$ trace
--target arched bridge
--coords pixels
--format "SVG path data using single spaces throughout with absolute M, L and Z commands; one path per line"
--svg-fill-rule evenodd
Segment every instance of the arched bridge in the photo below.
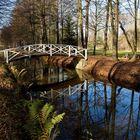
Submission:
M 34 44 L 32 45 L 21 46 L 19 47 L 11 48 L 0 51 L 0 52 L 4 54 L 4 58 L 7 63 L 9 63 L 9 61 L 11 61 L 20 56 L 29 56 L 29 57 L 33 55 L 44 54 L 46 54 L 50 56 L 57 55 L 66 55 L 70 57 L 71 56 L 79 56 L 77 55 L 84 57 L 82 58 L 87 59 L 87 49 L 84 49 L 80 47 L 76 46 L 60 44 Z

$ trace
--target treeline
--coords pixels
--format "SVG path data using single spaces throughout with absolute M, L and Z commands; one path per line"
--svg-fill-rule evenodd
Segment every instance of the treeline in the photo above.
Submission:
M 3 27 L 1 37 L 4 44 L 12 46 L 16 46 L 28 44 L 43 43 L 57 43 L 77 45 L 87 48 L 88 46 L 92 46 L 93 50 L 93 54 L 95 55 L 97 47 L 101 45 L 103 48 L 104 55 L 106 55 L 106 51 L 111 48 L 113 57 L 117 59 L 118 57 L 118 51 L 120 44 L 119 45 L 120 38 L 124 38 L 127 44 L 127 48 L 131 50 L 133 54 L 133 58 L 135 58 L 138 47 L 139 30 L 139 10 L 140 0 L 17 0 L 14 9 L 13 7 L 10 23 L 6 26 Z
M 76 12 L 76 3 L 73 2 L 69 0 L 62 1 L 52 0 L 39 0 L 41 1 L 35 0 L 21 0 L 16 3 L 16 5 L 14 9 L 13 8 L 12 15 L 10 25 L 3 28 L 2 37 L 6 42 L 5 43 L 10 39 L 11 42 L 7 42 L 14 45 L 34 44 L 37 43 L 63 43 L 77 45 L 77 33 Z M 11 38 L 8 37 L 11 35 Z M 9 34 L 8 36 L 6 35 Z

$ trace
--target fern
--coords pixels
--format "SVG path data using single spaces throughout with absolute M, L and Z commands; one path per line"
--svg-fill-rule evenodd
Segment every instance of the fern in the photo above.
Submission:
M 22 82 L 26 73 L 27 73 L 27 70 L 26 69 L 22 69 L 20 72 L 15 66 L 12 66 L 8 68 L 11 69 L 11 72 L 14 76 L 18 83 Z
M 38 117 L 39 112 L 40 108 L 40 106 L 44 103 L 40 100 L 35 100 L 35 101 L 27 103 L 27 107 L 28 105 L 30 119 L 36 119 L 34 118 Z
M 66 113 L 61 113 L 63 114 L 60 114 L 52 118 L 52 122 L 54 125 L 60 122 L 60 120 L 61 122 L 63 118 L 65 114 Z
M 65 114 L 64 113 L 57 115 L 55 111 L 54 113 L 54 109 L 52 105 L 47 104 L 45 105 L 44 106 L 41 111 L 41 115 L 39 116 L 42 116 L 38 118 L 40 118 L 41 129 L 42 127 L 43 132 L 41 136 L 42 137 L 46 137 L 46 136 L 50 137 L 51 135 L 51 133 L 53 129 L 55 126 L 56 125 L 61 121 L 62 121 L 63 118 Z
M 5 65 L 4 67 L 6 71 L 5 72 L 5 76 L 10 78 L 10 81 L 12 81 L 13 85 L 18 88 L 19 87 L 23 86 L 25 84 L 23 84 L 25 81 L 25 76 L 27 72 L 26 69 L 23 69 L 19 71 L 16 67 L 17 66 L 9 66 Z
M 45 104 L 42 109 L 40 113 L 41 114 L 40 117 L 41 115 L 41 120 L 44 125 L 45 123 L 45 122 L 48 118 L 51 113 L 53 112 L 54 108 L 53 106 L 49 104 Z
M 30 134 L 32 139 L 44 140 L 48 140 L 53 139 L 57 136 L 58 132 L 58 129 L 54 126 L 58 125 L 59 122 L 62 121 L 63 117 L 64 117 L 64 113 L 60 114 L 58 114 L 54 111 L 54 107 L 51 105 L 47 103 L 43 106 L 41 110 L 40 109 L 41 105 L 42 107 L 42 101 L 38 100 L 37 100 L 30 103 L 27 104 L 27 105 L 29 109 L 29 119 L 27 123 L 28 123 L 26 131 L 27 130 Z M 52 135 L 52 131 L 53 129 L 53 133 Z

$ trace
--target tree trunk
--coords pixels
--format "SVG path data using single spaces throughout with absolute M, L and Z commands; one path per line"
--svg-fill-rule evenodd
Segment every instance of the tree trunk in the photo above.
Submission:
M 113 11 L 113 7 L 112 0 L 111 1 L 109 5 L 110 5 L 110 12 L 111 22 L 112 36 L 112 56 L 115 60 L 118 59 L 118 26 L 117 28 L 118 22 L 118 13 L 119 15 L 118 11 L 118 7 L 119 5 L 118 4 L 118 0 L 116 0 L 115 7 L 115 12 Z
M 57 44 L 59 44 L 59 7 L 58 0 L 57 1 L 57 14 L 56 27 L 57 38 L 57 42 L 56 40 Z
M 97 41 L 97 25 L 95 25 L 94 32 L 94 38 L 93 42 L 94 40 L 93 47 L 93 55 L 97 54 L 96 53 L 96 49 Z
M 78 18 L 78 29 L 79 27 L 78 31 L 79 29 L 78 34 L 79 36 L 78 39 L 79 37 L 78 46 L 81 46 L 81 44 L 84 49 L 84 40 L 83 27 L 83 20 L 82 7 L 82 2 L 83 1 L 79 0 L 77 2 L 77 7 L 78 11 L 77 9 L 78 14 L 77 12 Z
M 137 25 L 138 11 L 138 3 L 140 3 L 136 1 L 138 0 L 134 0 L 134 52 L 133 56 L 131 60 L 135 61 L 137 56 L 137 51 L 138 37 Z
M 97 0 L 96 0 L 95 5 L 95 21 L 94 30 L 94 34 L 93 47 L 93 55 L 97 54 L 96 53 L 96 49 L 97 41 L 97 19 L 98 21 L 97 17 L 98 19 L 97 15 L 98 13 Z
M 63 12 L 63 1 L 61 0 L 61 42 L 63 45 L 64 36 L 64 32 L 63 31 L 64 25 Z
M 90 0 L 86 0 L 86 15 L 85 19 L 86 19 L 85 32 L 85 44 L 84 42 L 85 46 L 83 47 L 87 48 L 88 42 L 89 28 L 89 10 Z
M 104 54 L 106 57 L 106 51 L 108 47 L 108 41 L 107 43 L 108 39 L 108 29 L 109 15 L 109 2 L 110 0 L 107 1 L 106 14 L 106 21 L 105 25 L 104 38 Z
M 134 49 L 131 43 L 125 30 L 121 22 L 119 20 L 120 27 L 123 32 L 124 35 L 128 44 L 131 49 L 133 54 L 134 54 Z
M 43 31 L 42 42 L 43 44 L 46 43 L 44 44 L 48 43 L 47 28 L 46 30 L 47 27 L 46 26 L 45 16 L 43 19 Z
M 119 0 L 116 0 L 115 9 L 115 30 L 116 34 L 115 41 L 115 59 L 118 59 L 118 39 L 119 29 L 118 31 L 119 23 Z

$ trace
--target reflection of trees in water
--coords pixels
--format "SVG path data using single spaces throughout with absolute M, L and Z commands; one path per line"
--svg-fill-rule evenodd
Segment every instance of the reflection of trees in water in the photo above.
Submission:
M 135 95 L 133 90 L 130 97 L 130 93 L 128 93 L 124 94 L 124 90 L 122 88 L 118 88 L 114 85 L 110 86 L 110 87 L 104 83 L 103 84 L 94 82 L 93 83 L 89 82 L 89 87 L 91 87 L 95 89 L 89 92 L 89 88 L 85 91 L 68 98 L 65 102 L 65 110 L 67 110 L 69 116 L 69 112 L 71 115 L 68 122 L 66 123 L 68 129 L 69 127 L 69 122 L 72 122 L 73 117 L 75 118 L 75 122 L 71 123 L 75 125 L 72 126 L 74 134 L 75 130 L 77 134 L 80 134 L 78 136 L 86 139 L 92 137 L 95 139 L 110 139 L 112 140 L 118 138 L 124 139 L 134 138 L 136 139 L 139 135 L 139 128 L 140 106 L 140 98 L 138 101 L 138 106 L 134 105 L 135 100 L 134 95 Z M 123 97 L 127 97 L 127 99 L 125 102 Z M 65 97 L 63 97 L 63 100 L 65 100 Z M 71 105 L 73 106 L 71 109 Z M 129 103 L 130 100 L 130 105 Z
M 17 69 L 20 70 L 24 68 L 26 68 L 28 74 L 26 75 L 29 75 L 25 78 L 29 81 L 30 79 L 31 81 L 35 80 L 42 79 L 43 75 L 43 65 L 44 65 L 42 61 L 39 60 L 41 59 L 37 57 L 35 58 L 29 59 L 25 59 L 13 62 L 11 62 L 15 64 L 13 65 L 16 65 Z
M 126 130 L 125 140 L 127 140 L 129 135 L 129 132 L 131 124 L 133 111 L 133 107 L 134 97 L 134 91 L 132 91 L 131 101 L 130 106 L 129 116 L 128 121 L 127 132 Z
M 52 100 L 60 111 L 63 110 L 66 114 L 63 125 L 65 130 L 63 130 L 71 136 L 75 136 L 77 140 L 78 139 L 88 139 L 92 137 L 94 139 L 106 139 L 106 140 L 110 139 L 112 140 L 117 138 L 122 139 L 130 139 L 128 138 L 137 139 L 140 135 L 140 128 L 139 124 L 140 118 L 140 96 L 136 93 L 135 95 L 134 91 L 131 91 L 120 87 L 116 87 L 115 85 L 110 86 L 105 83 L 98 82 L 94 81 L 87 81 L 88 84 L 85 86 L 81 86 L 81 90 L 77 91 L 75 94 L 68 96 L 63 95 L 58 98 Z M 42 80 L 47 83 L 64 81 L 67 78 L 65 72 L 60 68 L 44 67 L 44 65 L 39 59 L 36 61 L 25 61 L 17 67 L 21 69 L 31 65 L 32 69 L 29 69 L 29 73 L 27 79 L 31 79 Z M 76 84 L 73 88 L 77 88 L 81 84 Z M 54 97 L 53 95 L 50 97 Z M 67 131 L 72 130 L 69 132 Z
M 139 96 L 139 100 L 138 109 L 138 113 L 136 123 L 135 132 L 134 139 L 136 139 L 138 134 L 138 130 L 140 130 L 139 127 L 140 114 L 140 94 Z
M 67 79 L 69 75 L 71 77 L 77 72 L 73 73 L 74 72 L 69 70 L 68 72 L 61 68 L 53 66 L 50 66 L 46 65 L 42 60 L 41 62 L 41 58 L 37 57 L 34 58 L 30 59 L 25 59 L 14 62 L 13 62 L 10 64 L 15 63 L 13 64 L 17 66 L 17 69 L 22 70 L 20 69 L 26 68 L 27 70 L 27 74 L 28 76 L 26 77 L 27 81 L 30 80 L 34 82 L 34 83 L 37 82 L 42 84 L 43 83 L 53 83 L 62 81 Z

